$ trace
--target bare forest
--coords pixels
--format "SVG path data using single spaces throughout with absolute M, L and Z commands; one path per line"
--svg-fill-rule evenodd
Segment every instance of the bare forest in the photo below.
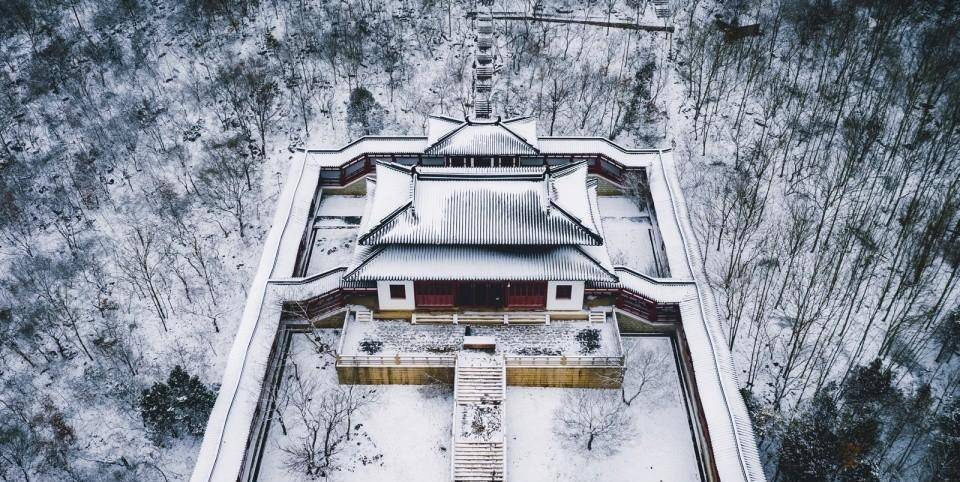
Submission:
M 422 134 L 429 113 L 463 117 L 470 112 L 473 1 L 443 0 L 101 0 L 6 0 L 0 6 L 0 480 L 186 480 L 191 471 L 283 178 L 297 147 L 339 146 L 363 134 Z M 674 149 L 708 277 L 715 290 L 770 480 L 959 480 L 960 401 L 960 128 L 960 9 L 953 1 L 777 0 L 763 1 L 675 0 L 665 18 L 651 0 L 586 1 L 571 14 L 674 26 L 673 33 L 558 22 L 495 20 L 498 73 L 493 90 L 494 112 L 504 116 L 535 115 L 540 135 L 602 135 L 624 146 Z M 504 10 L 533 11 L 541 1 L 497 2 Z
M 708 275 L 717 295 L 770 478 L 781 480 L 955 480 L 960 474 L 954 455 L 957 451 L 960 312 L 957 284 L 960 273 L 960 90 L 957 4 L 951 2 L 805 1 L 727 2 L 722 6 L 694 5 L 676 21 L 686 30 L 676 54 L 676 77 L 682 84 L 676 147 L 687 168 L 683 180 Z

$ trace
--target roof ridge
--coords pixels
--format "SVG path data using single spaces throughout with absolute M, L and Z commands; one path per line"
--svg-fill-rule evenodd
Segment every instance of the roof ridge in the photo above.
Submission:
M 597 243 L 593 245 L 599 245 L 603 244 L 603 238 L 600 234 L 595 232 L 585 225 L 579 218 L 560 206 L 560 204 L 551 199 L 548 203 L 553 206 L 567 218 L 575 223 L 579 227 L 586 231 Z
M 505 119 L 502 120 L 503 123 L 509 123 L 527 119 L 535 118 L 532 114 L 526 114 L 528 115 L 523 115 L 509 118 Z
M 587 258 L 603 271 L 612 277 L 612 282 L 619 282 L 619 277 L 613 272 L 607 269 L 601 262 L 596 259 L 585 250 L 582 246 L 578 245 L 573 245 L 575 249 L 579 251 Z
M 506 130 L 511 134 L 517 138 L 522 142 L 534 150 L 535 153 L 539 154 L 540 152 L 539 148 L 533 145 L 524 137 L 520 135 L 510 128 L 505 124 L 499 121 L 495 124 Z
M 508 126 L 504 124 L 502 120 L 498 117 L 494 122 L 476 122 L 468 118 L 463 123 L 437 139 L 436 141 L 429 145 L 424 149 L 424 153 L 429 153 L 431 149 L 435 148 L 459 133 L 464 131 L 466 127 L 475 126 L 488 126 L 497 127 L 505 131 L 511 136 L 520 142 L 524 146 L 529 149 L 535 154 L 540 154 L 539 148 L 530 143 L 525 137 L 519 134 Z
M 356 273 L 362 268 L 385 250 L 386 250 L 389 245 L 387 245 L 374 247 L 372 252 L 368 255 L 352 269 L 343 275 L 341 279 L 348 281 L 357 281 L 354 278 Z
M 432 148 L 438 145 L 458 132 L 462 130 L 468 126 L 472 124 L 467 120 L 457 127 L 451 130 L 442 136 L 438 137 L 436 141 L 429 145 L 424 149 L 424 153 L 426 153 Z
M 587 161 L 583 160 L 579 160 L 571 163 L 561 165 L 553 166 L 549 166 L 555 176 L 559 177 L 563 177 L 575 172 L 586 165 Z
M 463 123 L 467 122 L 464 119 L 460 119 L 449 116 L 442 114 L 429 114 L 428 118 L 429 117 L 455 122 L 459 123 Z
M 604 239 L 605 235 L 603 230 L 602 221 L 599 216 L 600 215 L 597 195 L 598 183 L 596 179 L 588 179 L 587 188 L 588 201 L 587 203 L 591 218 L 591 221 L 597 229 L 600 236 Z
M 374 234 L 384 228 L 386 224 L 408 210 L 413 205 L 413 200 L 411 199 L 397 208 L 389 214 L 383 217 L 376 225 L 369 228 L 367 232 L 359 236 L 357 242 L 359 244 L 363 244 Z
M 407 174 L 413 173 L 413 166 L 408 166 L 397 163 L 391 161 L 381 160 L 376 160 L 374 168 L 379 165 L 393 169 L 393 170 Z

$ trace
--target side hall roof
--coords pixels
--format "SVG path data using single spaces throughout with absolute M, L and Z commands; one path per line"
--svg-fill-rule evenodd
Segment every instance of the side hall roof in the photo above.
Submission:
M 579 163 L 558 167 L 541 166 L 512 168 L 450 168 L 407 166 L 378 162 L 376 180 L 368 198 L 358 241 L 362 245 L 403 244 L 506 245 L 601 245 L 603 241 L 599 213 L 590 198 L 595 195 L 587 178 L 587 165 Z

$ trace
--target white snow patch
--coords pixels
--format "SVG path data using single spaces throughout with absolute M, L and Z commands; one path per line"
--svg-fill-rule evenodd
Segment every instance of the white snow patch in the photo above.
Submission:
M 700 481 L 693 441 L 674 360 L 671 355 L 671 370 L 662 373 L 662 388 L 643 393 L 629 406 L 622 407 L 632 412 L 632 436 L 613 455 L 603 455 L 572 447 L 554 434 L 554 414 L 569 389 L 514 387 L 507 388 L 507 441 L 508 473 L 511 480 L 521 480 L 526 482 L 553 481 L 602 480 L 606 482 L 629 481 Z M 658 350 L 674 350 L 667 337 L 626 337 L 624 343 L 638 343 L 654 345 Z
M 316 215 L 319 217 L 329 216 L 342 217 L 361 217 L 363 213 L 365 201 L 365 196 L 331 195 L 324 194 L 320 204 L 317 209 Z
M 430 481 L 448 481 L 450 464 L 449 456 L 452 419 L 452 394 L 428 387 L 397 385 L 361 386 L 356 388 L 376 389 L 378 400 L 352 421 L 354 426 L 360 424 L 369 441 L 348 444 L 339 457 L 343 469 L 332 473 L 326 480 L 340 482 L 390 482 L 402 480 Z M 298 431 L 294 409 L 289 407 L 284 413 L 289 435 L 284 436 L 278 423 L 271 424 L 269 439 L 265 445 L 259 480 L 305 481 L 314 479 L 290 471 L 285 467 L 285 454 L 280 447 L 295 442 Z M 292 340 L 288 357 L 288 368 L 295 362 L 303 376 L 310 377 L 322 386 L 331 387 L 338 383 L 332 356 L 318 354 L 309 334 L 295 334 Z M 334 346 L 337 330 L 320 330 L 320 341 L 327 346 Z M 365 465 L 360 459 L 364 457 L 368 459 Z
M 658 271 L 654 245 L 651 241 L 653 227 L 648 213 L 642 211 L 630 198 L 623 196 L 605 196 L 598 199 L 606 244 L 612 263 L 617 266 L 625 266 L 641 273 L 656 277 L 663 276 L 662 271 Z

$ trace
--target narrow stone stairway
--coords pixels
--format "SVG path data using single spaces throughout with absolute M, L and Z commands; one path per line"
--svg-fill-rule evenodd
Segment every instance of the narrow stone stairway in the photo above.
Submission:
M 458 482 L 504 481 L 506 462 L 504 401 L 506 380 L 504 360 L 502 356 L 477 351 L 465 350 L 458 354 L 455 379 L 455 401 L 453 427 L 452 479 Z

